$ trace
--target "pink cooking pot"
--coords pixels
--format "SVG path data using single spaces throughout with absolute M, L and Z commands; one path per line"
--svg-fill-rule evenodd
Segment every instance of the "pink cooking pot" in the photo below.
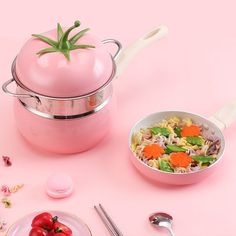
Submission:
M 158 112 L 150 115 L 142 119 L 135 124 L 131 130 L 129 137 L 130 156 L 132 162 L 138 171 L 148 179 L 154 182 L 168 184 L 177 185 L 181 185 L 192 184 L 203 180 L 217 170 L 220 166 L 221 160 L 223 156 L 225 147 L 225 140 L 223 135 L 222 130 L 230 125 L 234 120 L 236 116 L 236 101 L 233 101 L 222 108 L 215 114 L 208 119 L 198 115 L 191 113 L 179 111 L 170 111 Z M 217 160 L 212 164 L 206 168 L 197 171 L 186 173 L 173 173 L 165 172 L 155 168 L 149 166 L 142 161 L 133 153 L 131 148 L 133 135 L 139 131 L 142 128 L 150 127 L 154 124 L 160 122 L 164 119 L 172 118 L 170 117 L 178 117 L 182 119 L 189 118 L 196 124 L 204 126 L 206 135 L 209 136 L 214 135 L 220 139 L 221 145 Z
M 64 31 L 59 24 L 57 30 L 53 30 L 40 35 L 34 35 L 23 47 L 12 64 L 12 74 L 13 78 L 3 84 L 2 89 L 6 94 L 16 97 L 14 106 L 16 123 L 20 132 L 31 144 L 56 153 L 72 153 L 81 152 L 90 149 L 102 139 L 110 129 L 115 111 L 115 103 L 113 93 L 113 79 L 123 71 L 129 62 L 140 50 L 154 41 L 163 37 L 167 33 L 167 29 L 164 25 L 158 28 L 136 41 L 125 49 L 121 51 L 121 45 L 117 40 L 109 39 L 101 41 L 92 34 L 87 33 L 88 29 L 82 30 L 69 39 L 69 33 L 81 24 L 77 21 L 73 26 Z M 117 45 L 117 52 L 112 56 L 105 47 L 110 43 Z M 16 83 L 16 92 L 11 92 L 7 87 L 12 83 Z

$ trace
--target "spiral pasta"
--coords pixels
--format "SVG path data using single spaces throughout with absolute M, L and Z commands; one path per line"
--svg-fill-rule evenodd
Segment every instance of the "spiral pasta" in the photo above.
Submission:
M 213 163 L 217 160 L 218 154 L 221 148 L 221 140 L 217 137 L 208 137 L 204 136 L 204 127 L 195 123 L 188 117 L 182 119 L 178 117 L 170 117 L 152 125 L 146 128 L 142 128 L 132 136 L 131 149 L 136 156 L 147 165 L 155 169 L 167 172 L 180 173 L 187 173 L 197 171 L 205 168 Z

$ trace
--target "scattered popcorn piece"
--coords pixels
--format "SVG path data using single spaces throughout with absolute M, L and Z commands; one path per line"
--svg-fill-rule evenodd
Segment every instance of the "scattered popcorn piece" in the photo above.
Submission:
M 24 184 L 18 184 L 10 188 L 10 193 L 15 193 L 22 188 L 23 188 Z

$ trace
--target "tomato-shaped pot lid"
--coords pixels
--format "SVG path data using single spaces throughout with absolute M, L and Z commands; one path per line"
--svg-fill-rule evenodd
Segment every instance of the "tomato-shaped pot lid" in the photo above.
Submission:
M 86 32 L 90 29 L 85 29 L 76 33 L 72 36 L 70 36 L 71 31 L 80 26 L 80 22 L 76 21 L 73 26 L 64 31 L 59 23 L 57 29 L 38 35 L 34 34 L 32 38 L 28 40 L 22 48 L 16 59 L 15 66 L 15 73 L 21 84 L 31 91 L 40 94 L 53 97 L 73 97 L 85 95 L 98 89 L 104 85 L 111 77 L 114 71 L 114 62 L 112 57 L 103 43 L 95 36 Z

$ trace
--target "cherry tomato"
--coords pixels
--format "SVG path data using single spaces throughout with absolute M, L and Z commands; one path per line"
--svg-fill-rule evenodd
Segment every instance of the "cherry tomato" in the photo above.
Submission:
M 32 228 L 29 234 L 29 236 L 48 236 L 48 232 L 45 230 L 39 227 L 36 227 Z
M 53 229 L 54 220 L 51 214 L 47 212 L 44 212 L 40 214 L 35 217 L 32 222 L 31 226 L 34 227 L 39 227 L 44 229 L 48 231 L 49 231 Z
M 55 235 L 54 230 L 52 230 L 48 232 L 48 236 L 54 236 Z
M 58 233 L 64 233 L 64 235 L 68 236 L 72 236 L 72 231 L 69 227 L 58 221 L 57 220 L 54 224 L 54 229 L 55 235 L 59 236 L 58 235 Z
M 54 233 L 54 236 L 68 236 L 64 233 L 60 232 L 58 233 Z

